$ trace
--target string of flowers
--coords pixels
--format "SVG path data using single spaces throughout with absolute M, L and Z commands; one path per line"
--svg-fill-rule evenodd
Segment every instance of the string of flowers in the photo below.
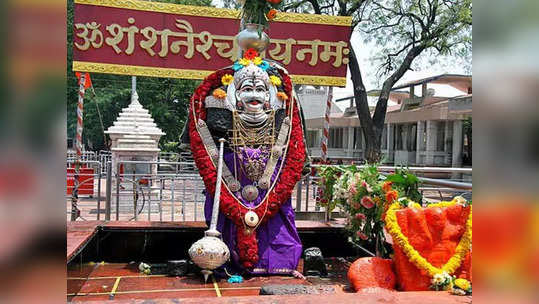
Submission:
M 419 253 L 409 242 L 408 238 L 403 234 L 398 224 L 396 212 L 404 207 L 413 208 L 422 208 L 419 204 L 405 200 L 397 200 L 392 203 L 388 209 L 385 217 L 386 227 L 393 240 L 394 244 L 399 246 L 412 264 L 414 264 L 417 268 L 426 272 L 432 279 L 432 284 L 431 288 L 436 289 L 451 287 L 455 279 L 451 276 L 461 265 L 471 248 L 472 240 L 472 208 L 470 204 L 469 218 L 466 223 L 466 229 L 459 242 L 452 257 L 440 268 L 434 266 L 423 257 Z M 468 204 L 462 197 L 456 197 L 450 202 L 445 202 L 429 204 L 427 208 L 436 207 L 449 207 L 458 204 Z M 464 281 L 459 281 L 465 287 Z

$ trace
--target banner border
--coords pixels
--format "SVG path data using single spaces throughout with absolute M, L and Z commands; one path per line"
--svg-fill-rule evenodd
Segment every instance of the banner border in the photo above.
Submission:
M 155 67 L 112 64 L 81 61 L 75 61 L 74 59 L 72 69 L 75 71 L 95 73 L 114 74 L 123 75 L 172 78 L 202 80 L 208 75 L 214 72 L 213 70 L 200 70 L 182 69 Z M 342 87 L 346 86 L 346 77 L 307 75 L 297 75 L 291 74 L 292 81 L 296 84 L 305 84 L 314 85 L 335 86 Z
M 239 19 L 240 11 L 230 9 L 199 6 L 182 5 L 169 3 L 155 2 L 135 0 L 74 0 L 74 4 L 79 4 L 119 8 L 166 13 L 195 16 L 235 19 Z M 302 23 L 313 24 L 344 26 L 350 27 L 352 23 L 352 17 L 346 16 L 335 16 L 311 14 L 289 13 L 279 12 L 274 20 L 276 22 Z

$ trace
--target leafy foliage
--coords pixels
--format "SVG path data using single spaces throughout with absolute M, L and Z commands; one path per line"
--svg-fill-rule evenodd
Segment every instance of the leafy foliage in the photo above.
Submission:
M 242 18 L 245 22 L 250 23 L 261 24 L 267 26 L 268 22 L 266 15 L 271 9 L 276 9 L 280 8 L 281 0 L 245 0 L 242 9 Z
M 385 225 L 384 220 L 384 214 L 390 204 L 399 197 L 398 201 L 409 201 L 422 202 L 422 196 L 418 189 L 419 179 L 407 169 L 399 169 L 393 174 L 386 176 L 379 172 L 377 165 L 369 165 L 362 167 L 352 166 L 320 166 L 318 172 L 321 177 L 319 183 L 318 204 L 332 211 L 337 205 L 347 216 L 346 232 L 348 232 L 350 242 L 355 245 L 369 244 L 376 248 L 376 255 L 386 257 L 388 253 L 384 245 L 385 237 L 383 229 Z
M 392 182 L 393 187 L 399 191 L 399 197 L 406 197 L 411 200 L 417 203 L 422 204 L 423 197 L 422 196 L 418 189 L 420 182 L 416 175 L 412 174 L 408 169 L 404 168 L 399 168 L 392 174 L 387 176 L 385 180 Z

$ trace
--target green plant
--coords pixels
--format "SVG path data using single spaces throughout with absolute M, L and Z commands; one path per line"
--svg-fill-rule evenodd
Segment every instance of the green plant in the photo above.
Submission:
M 384 245 L 385 241 L 384 228 L 385 224 L 383 217 L 388 205 L 397 199 L 397 192 L 401 200 L 413 200 L 421 204 L 422 196 L 418 189 L 419 179 L 407 169 L 401 168 L 397 169 L 395 173 L 386 177 L 378 171 L 378 164 L 360 167 L 353 166 L 322 166 L 318 167 L 318 173 L 321 178 L 319 182 L 318 204 L 332 211 L 337 205 L 347 217 L 347 224 L 345 228 L 349 236 L 349 241 L 356 246 L 366 243 L 372 245 L 376 251 L 376 255 L 386 257 L 388 253 Z
M 405 197 L 421 205 L 424 198 L 418 189 L 420 182 L 416 175 L 412 174 L 409 169 L 405 168 L 399 168 L 395 170 L 395 173 L 391 174 L 386 177 L 386 180 L 392 182 L 393 187 L 399 192 L 399 197 Z

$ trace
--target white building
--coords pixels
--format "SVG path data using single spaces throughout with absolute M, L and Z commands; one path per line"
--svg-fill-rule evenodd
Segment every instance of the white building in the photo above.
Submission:
M 390 95 L 382 139 L 382 151 L 384 155 L 384 162 L 399 165 L 418 165 L 462 167 L 464 157 L 471 165 L 471 149 L 467 149 L 469 139 L 463 133 L 463 122 L 472 116 L 472 77 L 467 75 L 456 75 L 444 74 L 403 84 L 395 87 Z M 330 159 L 355 161 L 363 159 L 364 141 L 352 96 L 337 101 L 350 101 L 349 105 L 344 112 L 332 111 L 331 116 L 328 143 L 328 155 Z M 316 114 L 306 115 L 306 133 L 307 143 L 312 158 L 319 158 L 321 154 L 320 144 L 324 123 L 325 101 L 323 107 Z M 377 98 L 379 91 L 369 91 L 370 98 Z M 308 108 L 314 108 L 302 102 L 304 112 Z M 375 110 L 373 105 L 371 111 Z

